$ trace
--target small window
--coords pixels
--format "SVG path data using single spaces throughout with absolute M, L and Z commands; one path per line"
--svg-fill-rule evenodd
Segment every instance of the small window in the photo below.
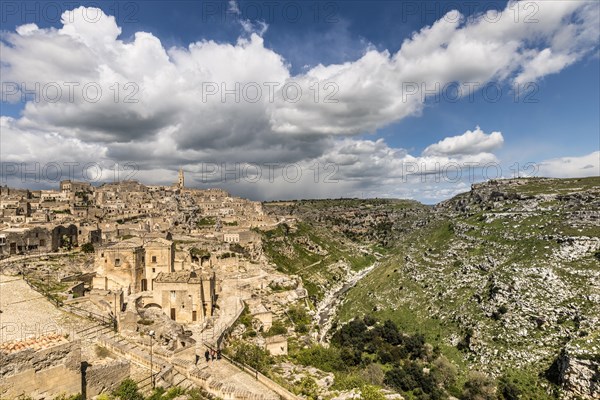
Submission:
M 156 256 L 152 256 L 152 263 L 156 263 L 157 261 L 157 257 Z
M 156 270 L 156 268 L 152 268 L 152 269 L 153 274 Z
M 101 258 L 104 258 L 104 253 L 101 253 Z
M 121 260 L 118 258 L 116 258 L 115 261 L 115 266 L 120 266 L 121 264 Z

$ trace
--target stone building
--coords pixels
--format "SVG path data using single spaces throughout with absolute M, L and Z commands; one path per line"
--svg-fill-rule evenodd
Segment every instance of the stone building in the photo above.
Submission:
M 92 245 L 97 246 L 102 244 L 102 231 L 99 227 L 95 225 L 91 225 L 80 222 L 78 230 L 78 240 L 80 245 L 87 243 L 91 243 Z
M 8 228 L 0 231 L 0 255 L 7 256 L 27 253 L 32 251 L 47 252 L 52 251 L 52 233 L 43 227 L 24 227 L 22 228 Z
M 154 282 L 154 302 L 161 307 L 166 314 L 174 321 L 182 323 L 204 322 L 206 318 L 212 316 L 216 299 L 216 281 L 214 273 L 210 273 L 200 274 L 194 271 L 179 271 L 168 273 L 159 273 Z
M 52 230 L 52 251 L 55 251 L 63 247 L 69 248 L 78 246 L 78 230 L 77 226 L 71 224 L 67 226 L 59 225 L 55 226 Z
M 64 180 L 60 182 L 60 192 L 64 193 L 66 197 L 71 197 L 71 194 L 74 194 L 78 192 L 92 192 L 92 185 L 88 182 L 83 182 L 68 180 Z
M 75 225 L 64 226 L 58 225 L 51 228 L 44 226 L 9 228 L 0 231 L 0 255 L 5 256 L 35 252 L 54 252 L 65 246 L 70 247 L 78 245 L 78 231 Z
M 265 305 L 261 303 L 250 305 L 250 312 L 253 318 L 259 321 L 264 332 L 268 331 L 272 327 L 273 321 L 273 313 L 267 309 Z
M 67 196 L 64 192 L 61 192 L 53 190 L 42 190 L 41 192 L 40 201 L 43 202 L 55 202 L 68 201 L 69 198 Z
M 145 279 L 145 250 L 141 239 L 137 238 L 130 239 L 100 247 L 96 251 L 95 263 L 96 275 L 93 280 L 93 288 L 103 290 L 117 290 L 123 288 L 127 294 L 142 291 L 142 280 Z
M 124 288 L 127 293 L 152 290 L 154 286 L 154 280 L 161 273 L 169 273 L 174 271 L 175 245 L 173 241 L 167 239 L 154 237 L 147 239 L 135 237 L 107 245 L 97 249 L 95 264 L 97 275 L 94 279 L 93 285 L 94 289 L 107 290 Z
M 238 233 L 224 233 L 223 236 L 223 241 L 227 242 L 228 243 L 239 243 L 240 241 L 240 234 Z
M 277 335 L 272 337 L 267 337 L 265 341 L 265 348 L 270 354 L 274 356 L 283 355 L 288 355 L 288 345 L 287 338 L 283 335 Z
M 152 238 L 147 241 L 143 245 L 146 253 L 145 276 L 142 282 L 142 290 L 152 290 L 154 287 L 153 283 L 158 274 L 163 273 L 169 273 L 174 271 L 175 251 L 175 244 L 173 241 L 161 238 Z

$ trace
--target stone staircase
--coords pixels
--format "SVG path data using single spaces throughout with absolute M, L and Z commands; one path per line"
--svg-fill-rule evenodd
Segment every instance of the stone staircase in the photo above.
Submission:
M 280 400 L 280 396 L 259 382 L 252 376 L 223 359 L 206 363 L 202 357 L 200 365 L 195 365 L 194 360 L 180 358 L 168 359 L 161 356 L 159 352 L 154 352 L 152 362 L 154 369 L 154 377 L 156 385 L 168 389 L 172 387 L 180 387 L 186 390 L 197 387 L 207 393 L 206 399 L 212 396 L 226 400 Z M 130 361 L 149 369 L 150 365 L 150 354 L 148 349 L 131 342 L 120 335 L 114 333 L 112 327 L 96 322 L 88 322 L 76 333 L 76 337 L 80 340 L 101 345 L 116 354 Z M 152 391 L 152 381 L 149 376 L 137 382 L 139 389 L 145 395 L 149 395 Z
M 83 341 L 91 342 L 95 342 L 98 337 L 103 335 L 107 335 L 114 331 L 112 328 L 102 324 L 94 322 L 90 322 L 92 323 L 85 324 L 82 329 L 75 332 L 75 337 Z
M 188 373 L 191 379 L 213 396 L 227 400 L 280 400 L 279 396 L 246 373 L 239 370 L 224 360 L 212 361 L 208 366 L 205 362 L 202 367 L 193 366 Z
M 175 358 L 171 361 L 174 366 L 183 368 L 187 370 L 187 369 L 191 369 L 195 365 L 194 362 L 195 361 L 177 358 Z
M 180 387 L 187 390 L 198 386 L 186 376 L 176 367 L 176 363 L 165 360 L 155 353 L 152 359 L 152 363 L 155 373 L 155 383 L 159 386 L 168 389 L 172 387 Z M 109 334 L 104 334 L 97 338 L 98 342 L 112 351 L 137 364 L 149 368 L 151 363 L 149 353 L 146 349 L 128 341 L 120 335 L 113 336 Z M 149 378 L 138 383 L 142 392 L 147 393 L 151 392 L 152 388 L 152 383 Z M 191 366 L 194 362 L 187 360 L 176 360 L 181 369 L 185 370 Z

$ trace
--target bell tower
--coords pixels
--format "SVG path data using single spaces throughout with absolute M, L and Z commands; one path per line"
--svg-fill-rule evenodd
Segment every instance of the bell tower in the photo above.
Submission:
M 182 168 L 180 168 L 178 174 L 178 180 L 177 184 L 179 189 L 183 189 L 184 187 L 184 172 Z

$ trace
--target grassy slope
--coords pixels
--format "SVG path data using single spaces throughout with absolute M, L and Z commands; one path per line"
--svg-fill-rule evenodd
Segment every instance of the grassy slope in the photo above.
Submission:
M 536 371 L 547 367 L 573 335 L 592 352 L 599 352 L 600 348 L 593 349 L 590 338 L 597 337 L 599 330 L 597 317 L 600 313 L 600 304 L 594 300 L 599 294 L 600 263 L 591 250 L 574 260 L 556 258 L 556 252 L 562 245 L 556 237 L 572 236 L 600 237 L 600 228 L 594 224 L 577 224 L 570 220 L 572 212 L 599 210 L 597 201 L 574 202 L 552 196 L 538 197 L 544 194 L 565 194 L 591 190 L 600 191 L 600 178 L 585 179 L 553 180 L 534 179 L 516 187 L 504 188 L 506 193 L 519 193 L 526 197 L 538 195 L 537 206 L 531 210 L 521 201 L 501 201 L 487 209 L 474 207 L 471 211 L 457 214 L 441 212 L 436 221 L 413 233 L 397 247 L 398 255 L 390 259 L 351 290 L 340 312 L 340 321 L 346 321 L 357 315 L 372 313 L 380 317 L 394 319 L 406 332 L 423 332 L 430 342 L 440 345 L 449 358 L 460 364 L 471 364 L 496 373 L 515 367 Z M 458 351 L 456 344 L 474 333 L 470 350 Z M 469 197 L 463 194 L 457 200 Z M 546 321 L 539 327 L 540 319 Z
M 320 298 L 329 284 L 343 278 L 344 270 L 334 265 L 339 261 L 344 261 L 355 271 L 365 268 L 375 261 L 375 257 L 369 253 L 360 252 L 355 244 L 336 236 L 321 228 L 302 222 L 294 229 L 286 230 L 284 226 L 279 226 L 275 229 L 265 233 L 266 240 L 264 248 L 269 259 L 276 264 L 279 271 L 300 276 L 310 295 Z M 326 252 L 313 252 L 297 239 L 308 238 Z
M 357 210 L 365 214 L 383 212 L 394 214 L 391 218 L 401 218 L 400 226 L 409 225 L 415 218 L 411 215 L 404 217 L 404 211 L 422 212 L 426 207 L 412 201 L 375 199 L 371 200 L 351 199 L 339 199 L 335 200 L 314 200 L 294 202 L 273 203 L 265 205 L 268 210 L 280 204 L 289 206 L 282 210 L 277 210 L 278 214 L 285 215 L 289 213 L 299 216 L 300 221 L 295 226 L 289 227 L 280 225 L 275 229 L 264 233 L 264 249 L 267 256 L 281 272 L 300 275 L 310 295 L 319 300 L 328 288 L 345 277 L 349 270 L 356 272 L 368 267 L 376 261 L 375 253 L 386 255 L 390 250 L 385 248 L 375 239 L 371 240 L 369 235 L 389 234 L 389 226 L 375 221 L 372 225 L 346 226 L 346 223 L 353 223 L 352 218 L 343 213 L 348 210 Z M 310 248 L 315 243 L 319 249 Z M 349 269 L 343 269 L 342 264 L 346 265 Z M 361 232 L 354 236 L 353 231 Z

